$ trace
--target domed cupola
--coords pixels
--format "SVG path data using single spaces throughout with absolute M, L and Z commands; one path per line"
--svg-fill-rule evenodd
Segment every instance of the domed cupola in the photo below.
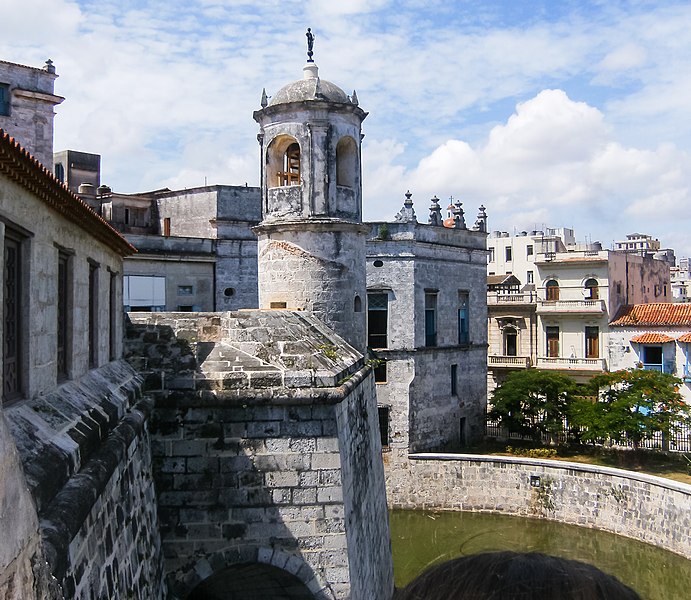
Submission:
M 367 230 L 362 223 L 361 147 L 361 124 L 368 114 L 359 107 L 356 92 L 349 96 L 338 86 L 320 78 L 318 68 L 312 58 L 313 34 L 308 30 L 308 61 L 303 70 L 303 78 L 281 88 L 270 100 L 263 91 L 260 109 L 252 115 L 260 126 L 262 207 L 264 220 L 255 228 L 259 241 L 259 308 L 284 308 L 313 311 L 338 333 L 358 349 L 364 350 L 365 316 L 362 307 L 365 296 L 365 234 Z

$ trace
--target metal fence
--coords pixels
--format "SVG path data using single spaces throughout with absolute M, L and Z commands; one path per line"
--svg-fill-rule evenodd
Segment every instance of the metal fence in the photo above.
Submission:
M 678 424 L 673 433 L 666 437 L 660 432 L 656 432 L 652 438 L 643 440 L 639 443 L 640 448 L 671 451 L 684 453 L 691 452 L 691 425 Z M 533 436 L 513 433 L 502 427 L 498 422 L 487 420 L 486 425 L 486 437 L 509 441 L 512 440 L 533 441 Z M 564 422 L 564 428 L 559 432 L 551 435 L 545 434 L 541 435 L 541 443 L 547 444 L 552 443 L 565 444 L 575 442 L 577 437 L 569 432 L 568 423 Z M 626 435 L 622 434 L 618 439 L 596 440 L 596 445 L 609 445 L 620 448 L 632 448 L 634 443 L 627 439 Z

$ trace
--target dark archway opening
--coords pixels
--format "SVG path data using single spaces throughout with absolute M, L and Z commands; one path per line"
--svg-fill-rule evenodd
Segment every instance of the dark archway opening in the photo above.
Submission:
M 220 571 L 211 576 L 198 585 L 190 594 L 186 600 L 314 600 L 314 596 L 302 581 L 290 573 L 272 565 L 256 563 L 234 565 Z

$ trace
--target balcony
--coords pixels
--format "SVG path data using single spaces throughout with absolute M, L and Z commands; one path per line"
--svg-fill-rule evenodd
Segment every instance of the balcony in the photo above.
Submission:
M 605 311 L 604 301 L 600 298 L 595 300 L 566 300 L 550 301 L 542 300 L 538 303 L 537 314 L 543 314 L 553 315 L 560 314 L 575 314 L 602 315 Z
M 558 370 L 591 371 L 607 371 L 606 360 L 602 358 L 577 358 L 555 357 L 538 357 L 537 362 L 537 368 L 545 369 Z
M 505 293 L 489 292 L 487 296 L 487 302 L 489 306 L 514 306 L 524 304 L 535 304 L 537 298 L 535 293 Z
M 492 368 L 528 369 L 531 365 L 531 361 L 530 357 L 524 356 L 488 355 L 488 367 Z

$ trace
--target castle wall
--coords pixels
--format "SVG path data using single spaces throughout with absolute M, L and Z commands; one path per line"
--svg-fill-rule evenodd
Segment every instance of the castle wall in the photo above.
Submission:
M 0 176 L 0 237 L 6 236 L 9 231 L 15 231 L 21 240 L 20 252 L 22 264 L 21 286 L 22 302 L 20 308 L 23 338 L 20 375 L 23 394 L 29 398 L 54 388 L 58 379 L 57 369 L 58 323 L 57 309 L 58 259 L 61 249 L 68 257 L 67 311 L 69 315 L 66 350 L 68 377 L 72 380 L 84 375 L 90 368 L 89 331 L 89 276 L 91 264 L 95 266 L 96 290 L 96 313 L 95 364 L 105 364 L 110 358 L 119 356 L 122 350 L 122 319 L 121 315 L 122 297 L 121 278 L 113 279 L 114 295 L 110 296 L 111 274 L 122 273 L 122 259 L 118 253 L 95 241 L 89 232 L 48 209 L 45 204 L 21 186 Z M 111 320 L 111 310 L 116 310 L 117 314 Z
M 607 531 L 656 545 L 691 559 L 691 486 L 662 478 L 607 467 L 523 458 L 468 455 L 423 454 L 410 457 L 408 471 L 400 473 L 396 483 L 388 490 L 393 508 L 484 511 L 531 517 L 538 517 Z
M 186 598 L 198 584 L 234 564 L 259 561 L 285 569 L 297 577 L 320 599 L 389 600 L 393 585 L 388 528 L 372 376 L 359 355 L 332 334 L 314 317 L 302 313 L 250 311 L 241 313 L 167 314 L 133 314 L 128 343 L 129 355 L 141 370 L 148 372 L 149 391 L 157 399 L 152 426 L 154 466 L 167 575 L 177 598 Z
M 154 599 L 163 598 L 163 591 L 157 515 L 151 471 L 151 458 L 146 422 L 151 407 L 141 396 L 138 377 L 130 367 L 121 362 L 114 362 L 90 372 L 76 382 L 69 382 L 43 395 L 6 408 L 4 412 L 21 459 L 24 475 L 40 520 L 43 553 L 50 569 L 68 599 L 92 598 L 96 592 L 108 598 L 127 598 L 127 594 Z
M 4 600 L 26 600 L 36 597 L 56 600 L 62 597 L 60 590 L 51 585 L 52 579 L 46 566 L 42 550 L 38 518 L 35 505 L 28 488 L 16 447 L 2 412 L 0 412 L 0 529 L 2 533 L 2 542 L 0 546 L 0 597 Z

